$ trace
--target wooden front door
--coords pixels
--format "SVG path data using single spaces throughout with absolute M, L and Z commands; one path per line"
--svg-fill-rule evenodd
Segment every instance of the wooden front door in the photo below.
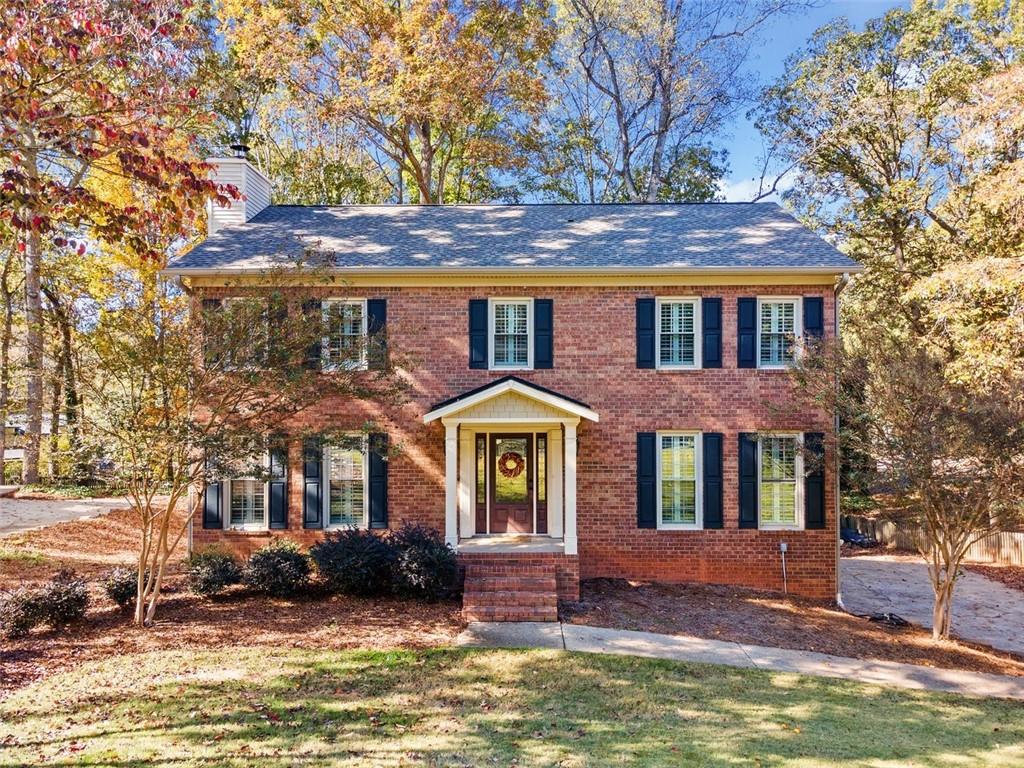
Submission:
M 534 475 L 532 443 L 534 437 L 530 434 L 499 434 L 491 436 L 488 466 L 490 497 L 490 533 L 534 533 L 533 499 Z

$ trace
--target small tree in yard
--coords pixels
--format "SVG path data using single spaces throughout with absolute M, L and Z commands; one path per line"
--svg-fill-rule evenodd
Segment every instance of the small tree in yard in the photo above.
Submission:
M 983 390 L 957 381 L 942 358 L 912 337 L 898 340 L 881 333 L 871 350 L 842 352 L 836 345 L 823 345 L 803 357 L 793 373 L 798 392 L 816 404 L 840 414 L 840 449 L 866 455 L 874 483 L 891 491 L 896 501 L 891 517 L 920 528 L 919 551 L 926 561 L 934 594 L 933 638 L 949 639 L 955 585 L 969 547 L 991 533 L 1008 528 L 1021 520 L 1024 489 L 1024 395 L 1002 388 Z
M 140 536 L 135 623 L 146 626 L 153 622 L 169 558 L 188 529 L 177 514 L 184 505 L 189 520 L 202 505 L 204 483 L 222 476 L 267 476 L 262 457 L 295 416 L 325 398 L 374 401 L 384 407 L 402 400 L 406 388 L 380 335 L 367 340 L 366 348 L 349 350 L 354 357 L 364 355 L 372 362 L 369 367 L 341 365 L 325 374 L 308 364 L 309 349 L 321 339 L 320 316 L 303 313 L 301 297 L 292 301 L 278 289 L 285 277 L 266 273 L 264 292 L 211 308 L 190 300 L 173 292 L 151 272 L 122 275 L 117 304 L 98 309 L 90 352 L 92 376 L 87 377 L 92 431 L 112 461 L 138 516 Z M 160 494 L 169 497 L 166 506 L 156 503 Z M 321 279 L 312 271 L 305 283 Z

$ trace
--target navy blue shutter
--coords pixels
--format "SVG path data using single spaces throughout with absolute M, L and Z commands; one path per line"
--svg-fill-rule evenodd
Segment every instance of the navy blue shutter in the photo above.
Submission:
M 758 483 L 757 452 L 758 448 L 757 435 L 753 433 L 739 433 L 739 528 L 758 528 Z
M 737 303 L 737 368 L 756 368 L 757 364 L 756 338 L 757 334 L 757 298 L 738 298 Z
M 721 316 L 722 302 L 721 298 L 702 298 L 701 303 L 702 316 L 701 320 L 702 332 L 702 368 L 722 368 L 722 333 Z
M 549 299 L 534 299 L 534 369 L 548 369 L 553 368 L 553 301 Z
M 204 489 L 203 529 L 218 529 L 223 528 L 223 521 L 221 507 L 221 482 L 207 483 Z
M 214 366 L 218 364 L 220 360 L 220 356 L 219 352 L 216 348 L 220 340 L 212 338 L 208 328 L 204 330 L 204 365 L 210 366 Z M 206 298 L 201 301 L 202 311 L 205 318 L 212 313 L 220 310 L 222 306 L 222 300 L 215 298 Z
M 654 298 L 637 298 L 636 303 L 636 367 L 643 369 L 652 369 L 656 367 L 655 352 L 655 339 L 656 335 L 655 326 L 656 303 Z
M 702 437 L 703 447 L 703 527 L 708 529 L 723 528 L 723 435 L 719 433 L 704 433 Z
M 309 333 L 314 336 L 307 349 L 305 367 L 311 370 L 319 370 L 321 366 L 322 337 L 322 302 L 318 299 L 311 299 L 304 302 L 302 309 L 310 325 Z
M 805 449 L 809 455 L 808 460 L 809 466 L 805 476 L 804 502 L 805 506 L 805 528 L 810 529 L 825 529 L 825 483 L 824 460 L 824 433 L 805 433 L 804 438 Z
M 656 458 L 656 433 L 650 432 L 637 433 L 637 527 L 642 528 L 656 528 L 656 495 L 657 491 Z
M 387 343 L 386 334 L 387 312 L 387 299 L 371 299 L 367 301 L 368 319 L 367 326 L 369 338 L 368 342 L 368 366 L 370 370 L 381 370 L 387 368 Z
M 269 529 L 288 529 L 287 515 L 288 511 L 287 486 L 287 446 L 283 444 L 272 446 L 269 451 Z
M 303 472 L 304 476 L 303 491 L 303 527 L 308 528 L 322 528 L 322 447 L 318 438 L 307 438 L 303 444 Z
M 803 332 L 807 337 L 819 339 L 823 337 L 824 333 L 824 324 L 823 301 L 823 297 L 804 297 L 802 302 L 803 306 Z
M 387 504 L 388 488 L 387 484 L 388 466 L 388 435 L 381 433 L 372 433 L 369 439 L 369 527 L 375 529 L 386 529 L 388 525 L 388 511 Z
M 469 342 L 469 369 L 488 369 L 488 301 L 484 299 L 469 300 L 469 326 L 468 330 Z

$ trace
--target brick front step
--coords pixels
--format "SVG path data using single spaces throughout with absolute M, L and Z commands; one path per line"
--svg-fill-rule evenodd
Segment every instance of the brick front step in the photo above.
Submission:
M 558 587 L 554 564 L 542 563 L 522 563 L 502 561 L 500 562 L 468 565 L 466 569 L 463 597 L 463 618 L 468 621 L 557 621 Z

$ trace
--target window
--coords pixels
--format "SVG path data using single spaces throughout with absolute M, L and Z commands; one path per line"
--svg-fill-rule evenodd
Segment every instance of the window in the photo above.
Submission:
M 658 369 L 671 369 L 700 368 L 700 347 L 698 340 L 700 331 L 699 308 L 699 299 L 657 299 Z
M 214 354 L 222 363 L 225 370 L 243 370 L 264 367 L 268 342 L 268 316 L 266 301 L 245 297 L 228 297 L 223 300 L 223 313 L 220 318 L 221 324 L 219 337 L 215 343 L 220 345 L 220 349 Z M 252 333 L 253 328 L 261 329 L 258 333 Z
M 800 510 L 800 484 L 797 480 L 803 477 L 802 465 L 801 440 L 798 435 L 773 435 L 760 438 L 759 447 L 759 502 L 760 528 L 802 528 Z
M 367 450 L 365 439 L 357 438 L 340 445 L 328 446 L 325 451 L 326 473 L 328 484 L 328 492 L 324 497 L 328 508 L 325 517 L 327 527 L 332 528 L 362 527 L 366 525 L 367 511 L 367 495 L 365 487 Z
M 788 366 L 794 362 L 796 353 L 796 341 L 801 332 L 799 317 L 800 300 L 791 298 L 777 299 L 758 299 L 758 367 L 775 368 Z
M 658 516 L 657 523 L 659 528 L 698 528 L 702 526 L 700 477 L 701 467 L 701 442 L 699 433 L 658 432 L 659 457 L 658 462 L 658 480 L 660 492 L 658 498 Z
M 322 342 L 322 366 L 324 370 L 352 367 L 363 367 L 366 363 L 367 315 L 364 300 L 325 300 L 322 304 L 324 334 Z
M 229 524 L 231 528 L 246 529 L 263 529 L 267 527 L 266 516 L 266 498 L 264 481 L 252 478 L 237 478 L 229 481 L 230 507 Z
M 532 300 L 527 299 L 505 300 L 492 299 L 490 304 L 491 368 L 523 369 L 532 367 Z

